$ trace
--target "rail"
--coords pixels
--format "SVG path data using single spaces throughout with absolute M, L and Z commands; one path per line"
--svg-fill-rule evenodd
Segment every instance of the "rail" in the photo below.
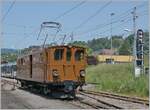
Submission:
M 94 95 L 106 97 L 115 99 L 122 100 L 135 103 L 143 104 L 149 106 L 149 100 L 139 98 L 135 97 L 131 97 L 122 95 L 114 94 L 106 92 L 104 92 L 100 91 L 102 92 L 89 91 L 86 90 L 82 91 L 83 93 L 92 94 Z

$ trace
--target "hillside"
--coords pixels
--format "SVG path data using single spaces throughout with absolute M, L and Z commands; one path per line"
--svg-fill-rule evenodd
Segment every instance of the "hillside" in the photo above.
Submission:
M 2 48 L 1 51 L 1 61 L 5 61 L 12 62 L 16 61 L 17 57 L 17 53 L 18 54 L 16 49 L 12 49 Z
M 1 48 L 1 52 L 2 54 L 11 53 L 17 53 L 18 50 L 16 49 L 5 48 Z

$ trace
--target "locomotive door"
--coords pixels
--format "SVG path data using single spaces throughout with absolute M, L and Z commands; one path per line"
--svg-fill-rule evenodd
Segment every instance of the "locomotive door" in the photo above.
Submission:
M 64 80 L 64 70 L 63 69 L 64 65 L 63 67 L 64 63 L 65 51 L 65 49 L 61 47 L 57 48 L 52 49 L 51 53 L 53 53 L 51 55 L 53 56 L 51 62 L 51 73 L 49 75 L 51 74 L 52 78 L 53 81 Z
M 76 75 L 75 74 L 73 63 L 73 48 L 66 48 L 66 52 L 65 50 L 66 56 L 66 63 L 64 65 L 64 80 L 74 80 Z
M 81 76 L 81 71 L 84 71 L 85 73 L 86 59 L 85 49 L 79 48 L 75 48 L 74 51 L 74 66 L 75 70 L 74 68 L 76 75 L 77 73 L 77 77 L 79 81 L 79 77 Z

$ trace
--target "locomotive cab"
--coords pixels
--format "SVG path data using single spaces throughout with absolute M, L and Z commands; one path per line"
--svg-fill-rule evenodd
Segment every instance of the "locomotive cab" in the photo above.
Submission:
M 80 47 L 70 46 L 55 46 L 57 47 L 52 47 L 48 54 L 48 61 L 49 61 L 48 65 L 51 70 L 52 71 L 48 71 L 48 82 L 51 81 L 55 83 L 53 84 L 62 84 L 64 87 L 64 92 L 70 92 L 75 90 L 78 86 L 82 86 L 85 82 L 85 73 L 86 59 L 85 49 Z

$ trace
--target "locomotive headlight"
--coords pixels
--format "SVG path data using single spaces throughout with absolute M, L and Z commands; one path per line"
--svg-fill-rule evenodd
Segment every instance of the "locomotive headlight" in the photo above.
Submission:
M 54 74 L 52 75 L 56 77 L 59 76 L 59 74 L 57 70 L 53 70 L 52 74 Z
M 81 72 L 80 70 L 80 75 L 83 77 L 85 77 L 85 71 L 83 69 Z

